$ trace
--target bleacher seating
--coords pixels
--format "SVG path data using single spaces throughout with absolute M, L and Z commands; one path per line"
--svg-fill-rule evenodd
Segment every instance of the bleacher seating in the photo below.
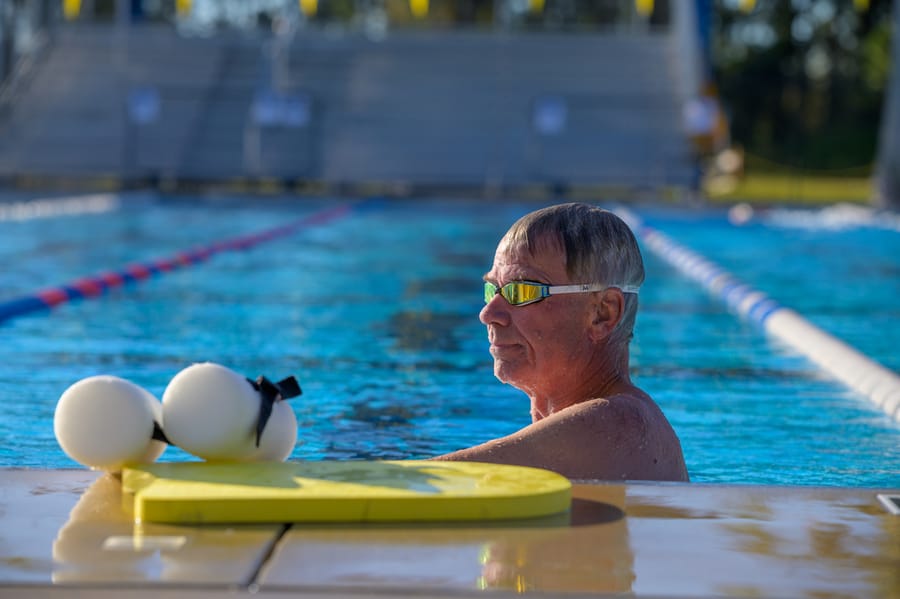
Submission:
M 0 117 L 0 176 L 39 175 L 110 175 L 124 178 L 163 177 L 203 180 L 261 177 L 342 183 L 378 182 L 462 186 L 546 183 L 567 185 L 688 186 L 694 173 L 690 147 L 681 128 L 681 104 L 675 87 L 672 47 L 665 32 L 611 30 L 603 33 L 501 33 L 470 30 L 396 31 L 379 40 L 356 34 L 302 28 L 288 41 L 278 42 L 265 35 L 231 32 L 208 37 L 180 37 L 174 29 L 159 25 L 134 26 L 124 33 L 113 25 L 81 24 L 60 27 L 46 52 Z M 150 122 L 134 122 L 129 99 L 139 90 L 151 90 L 159 104 Z M 535 125 L 536 109 L 547 107 L 551 132 L 541 133 Z

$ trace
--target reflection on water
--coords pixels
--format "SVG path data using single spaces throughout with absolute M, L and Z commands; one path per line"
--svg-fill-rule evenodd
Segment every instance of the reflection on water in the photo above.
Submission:
M 90 582 L 94 583 L 164 581 L 245 584 L 281 526 L 218 526 L 188 527 L 134 524 L 131 495 L 123 494 L 120 479 L 107 474 L 100 477 L 86 490 L 70 513 L 68 520 L 59 530 L 52 546 L 53 567 L 52 578 L 53 583 Z
M 364 401 L 359 401 L 352 403 L 344 417 L 348 419 L 367 423 L 376 428 L 387 427 L 399 425 L 410 425 L 413 418 L 417 416 L 414 411 L 403 405 L 377 405 L 368 399 Z
M 388 334 L 395 339 L 398 348 L 405 350 L 420 351 L 440 351 L 455 352 L 459 350 L 455 335 L 457 330 L 462 323 L 472 320 L 459 315 L 430 312 L 401 311 L 391 316 L 387 323 Z
M 392 589 L 412 587 L 460 591 L 485 590 L 596 593 L 629 593 L 635 580 L 634 559 L 624 512 L 625 491 L 620 487 L 598 489 L 591 500 L 575 498 L 569 511 L 534 519 L 485 521 L 473 525 L 465 523 L 432 523 L 426 526 L 392 524 L 323 526 L 317 525 L 295 525 L 281 543 L 264 571 L 263 583 L 275 585 L 294 584 Z
M 486 589 L 499 589 L 519 592 L 534 591 L 595 593 L 626 593 L 631 591 L 635 580 L 634 557 L 629 541 L 626 519 L 623 509 L 625 498 L 624 488 L 611 487 L 604 490 L 603 501 L 574 498 L 567 520 L 562 526 L 548 529 L 521 530 L 492 542 L 487 543 L 483 555 L 483 570 L 477 586 Z
M 103 551 L 103 544 L 109 536 L 134 536 L 133 524 L 123 506 L 120 481 L 112 475 L 107 474 L 98 478 L 84 493 L 72 510 L 69 519 L 59 531 L 53 543 L 52 553 L 54 564 L 52 579 L 54 583 L 97 581 L 139 581 L 159 578 L 161 567 L 160 554 L 154 550 L 116 551 Z

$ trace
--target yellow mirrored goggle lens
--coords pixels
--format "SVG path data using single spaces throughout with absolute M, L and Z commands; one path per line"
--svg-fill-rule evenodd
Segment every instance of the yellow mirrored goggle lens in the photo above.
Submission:
M 498 292 L 512 305 L 520 305 L 536 301 L 542 299 L 542 285 L 532 283 L 520 282 L 510 282 L 500 288 L 486 281 L 484 289 L 485 304 L 490 302 Z

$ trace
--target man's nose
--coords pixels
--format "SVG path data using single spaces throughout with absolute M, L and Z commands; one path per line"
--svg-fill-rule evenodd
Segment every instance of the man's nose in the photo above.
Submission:
M 488 302 L 487 302 L 481 310 L 479 316 L 480 321 L 485 325 L 494 324 L 505 325 L 509 323 L 510 317 L 510 304 L 498 293 Z

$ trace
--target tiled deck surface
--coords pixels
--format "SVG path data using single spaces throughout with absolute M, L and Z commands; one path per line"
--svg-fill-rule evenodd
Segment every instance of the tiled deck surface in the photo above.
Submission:
M 807 597 L 900 598 L 900 516 L 891 515 L 876 499 L 877 491 L 900 494 L 900 489 L 887 490 L 662 484 L 576 484 L 570 513 L 539 519 L 475 524 L 232 526 L 185 527 L 153 524 L 135 525 L 116 478 L 87 471 L 63 470 L 0 470 L 0 597 L 190 597 L 196 599 L 234 595 L 302 596 L 307 597 L 464 596 L 530 593 L 547 595 L 630 594 L 655 597 Z

